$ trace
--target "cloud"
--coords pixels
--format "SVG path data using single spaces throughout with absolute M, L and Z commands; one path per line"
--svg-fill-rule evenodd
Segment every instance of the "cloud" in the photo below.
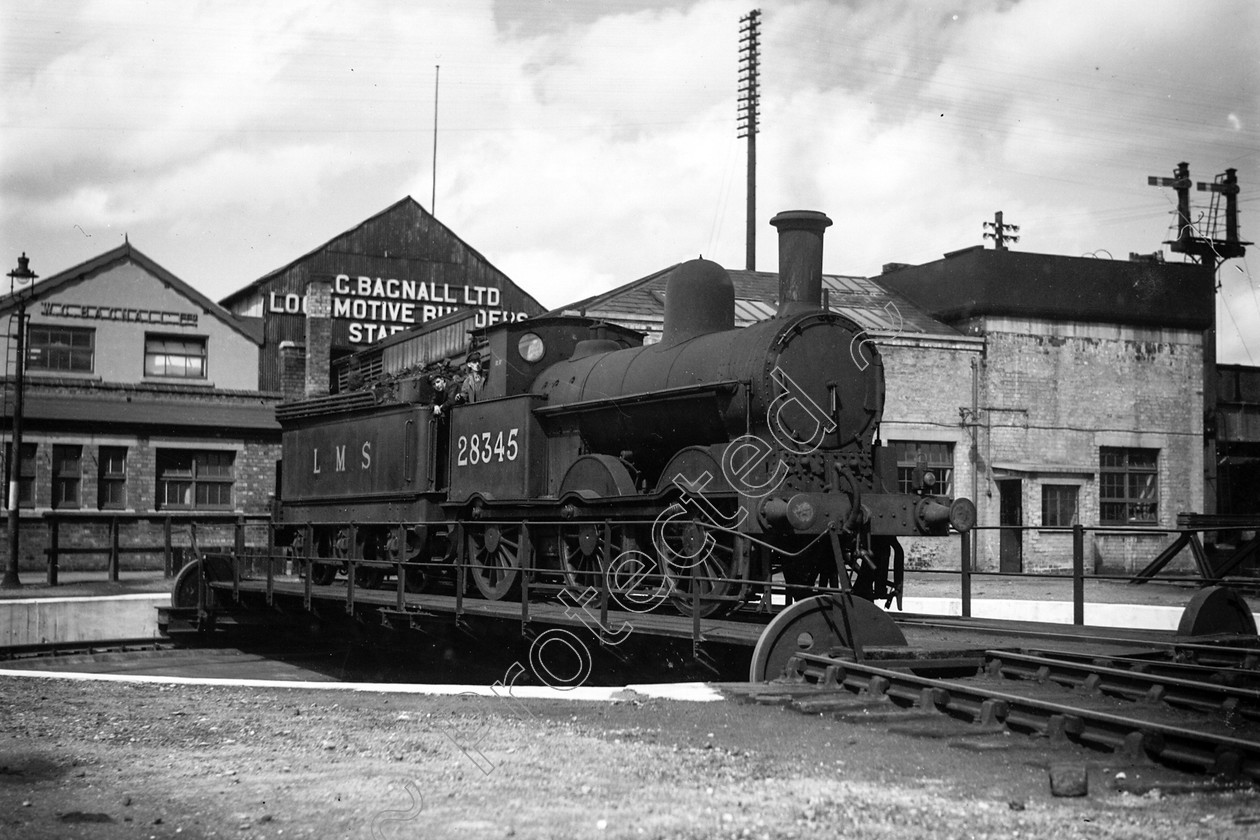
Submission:
M 537 4 L 520 0 L 170 4 L 102 0 L 0 6 L 6 61 L 0 69 L 5 144 L 0 149 L 1 229 L 11 252 L 27 251 L 45 276 L 95 256 L 127 232 L 137 246 L 211 297 L 221 298 L 409 195 L 431 204 L 435 65 L 441 65 L 435 207 L 439 219 L 550 307 L 632 280 L 700 252 L 731 267 L 744 265 L 745 143 L 736 138 L 739 23 L 750 7 L 734 1 Z M 1155 1 L 975 0 L 940 8 L 918 2 L 783 0 L 762 14 L 761 130 L 757 138 L 757 264 L 773 270 L 777 259 L 769 217 L 782 208 L 820 208 L 834 219 L 825 257 L 828 272 L 872 274 L 889 261 L 921 262 L 981 241 L 981 224 L 999 210 L 1021 229 L 1023 250 L 1070 254 L 1157 250 L 1167 237 L 1173 195 L 1145 184 L 1187 159 L 1196 181 L 1235 166 L 1246 195 L 1260 183 L 1254 113 L 1260 98 L 1252 53 L 1260 6 L 1245 0 L 1198 7 Z M 1260 312 L 1238 306 L 1242 334 L 1260 335 Z

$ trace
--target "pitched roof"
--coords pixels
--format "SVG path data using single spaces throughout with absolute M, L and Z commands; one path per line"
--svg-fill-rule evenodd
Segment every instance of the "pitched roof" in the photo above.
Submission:
M 946 336 L 955 337 L 961 334 L 957 330 L 933 318 L 903 295 L 880 284 L 877 279 L 855 276 L 824 274 L 822 280 L 830 310 L 848 317 L 860 326 L 875 332 Z M 658 324 L 663 321 L 665 288 L 677 264 L 614 289 L 559 308 L 555 312 L 579 312 L 589 316 L 641 324 Z M 771 316 L 777 311 L 778 273 L 728 269 L 735 291 L 735 321 L 737 326 L 745 326 Z
M 504 276 L 524 296 L 541 311 L 545 308 L 530 294 L 514 282 L 483 255 L 424 209 L 415 199 L 408 195 L 388 207 L 337 235 L 286 264 L 272 271 L 221 299 L 221 303 L 226 307 L 239 299 L 247 296 L 274 278 L 282 275 L 304 261 L 312 258 L 327 249 L 341 239 L 404 207 L 409 206 L 425 215 L 445 231 L 464 248 L 482 262 Z
M 213 316 L 255 344 L 261 345 L 263 341 L 261 323 L 246 321 L 238 318 L 135 248 L 128 240 L 122 245 L 41 281 L 36 282 L 22 296 L 27 303 L 40 298 L 62 287 L 84 281 L 119 264 L 132 262 L 198 306 L 207 314 Z M 2 294 L 0 298 L 0 314 L 7 313 L 18 305 L 18 295 Z

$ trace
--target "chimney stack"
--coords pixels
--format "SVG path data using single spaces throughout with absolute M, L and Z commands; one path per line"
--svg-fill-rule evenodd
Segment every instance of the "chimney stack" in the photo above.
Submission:
M 281 342 L 279 346 L 280 374 L 280 388 L 284 402 L 291 402 L 300 400 L 305 397 L 305 349 L 303 345 L 297 342 L 287 340 Z
M 328 395 L 331 372 L 332 314 L 332 284 L 327 281 L 312 281 L 306 287 L 306 360 L 305 393 L 307 397 Z
M 824 230 L 833 223 L 826 215 L 817 211 L 798 210 L 780 212 L 770 221 L 779 231 L 779 307 L 776 317 L 787 317 L 806 311 L 818 310 L 822 303 L 822 263 Z

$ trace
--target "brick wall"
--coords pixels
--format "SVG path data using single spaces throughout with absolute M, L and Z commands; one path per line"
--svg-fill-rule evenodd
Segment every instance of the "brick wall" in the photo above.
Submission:
M 1071 568 L 1071 536 L 1042 530 L 1042 487 L 1052 483 L 1078 487 L 1079 521 L 1089 529 L 1099 525 L 1099 451 L 1101 447 L 1158 449 L 1158 524 L 1139 534 L 1100 533 L 1087 536 L 1086 571 L 1128 574 L 1145 565 L 1171 540 L 1158 529 L 1175 527 L 1177 513 L 1202 508 L 1202 337 L 1198 331 L 1140 328 L 989 317 L 968 326 L 985 337 L 986 350 L 981 379 L 981 447 L 983 500 L 980 523 L 996 524 L 998 491 L 993 479 L 1005 476 L 1023 481 L 1023 567 L 1025 571 L 1064 571 Z M 1000 552 L 996 532 L 979 537 L 979 568 L 997 570 Z
M 296 401 L 304 398 L 306 386 L 306 355 L 304 346 L 290 341 L 281 343 L 279 362 L 281 392 L 285 401 Z
M 20 511 L 20 569 L 44 573 L 51 541 L 49 516 L 58 518 L 58 548 L 100 548 L 99 554 L 59 556 L 60 569 L 106 569 L 112 527 L 105 518 L 112 512 L 99 510 L 97 468 L 100 446 L 125 446 L 127 450 L 127 509 L 120 511 L 119 546 L 160 548 L 165 543 L 165 526 L 160 515 L 150 520 L 136 520 L 136 514 L 156 514 L 156 451 L 171 444 L 170 438 L 154 441 L 147 437 L 119 438 L 97 441 L 77 435 L 26 435 L 25 442 L 36 444 L 35 508 Z M 234 441 L 224 440 L 180 441 L 180 445 L 234 450 L 233 511 L 218 511 L 214 514 L 268 514 L 275 487 L 275 466 L 281 451 L 280 443 L 256 438 Z M 80 505 L 73 509 L 52 510 L 52 446 L 58 444 L 82 445 Z M 200 547 L 234 545 L 234 525 L 208 523 L 208 516 L 198 529 Z M 156 550 L 141 554 L 129 553 L 122 555 L 123 569 L 162 569 L 165 552 Z M 171 540 L 175 546 L 189 546 L 189 513 L 177 512 Z M 248 546 L 266 545 L 267 535 L 264 526 L 252 525 L 247 530 Z M 8 539 L 0 547 L 0 563 L 8 563 Z
M 305 396 L 317 396 L 329 393 L 331 369 L 331 352 L 333 328 L 332 313 L 332 284 L 325 281 L 313 281 L 307 285 L 305 380 Z
M 953 446 L 952 496 L 972 497 L 973 469 L 971 432 L 964 424 L 960 408 L 971 406 L 973 363 L 980 362 L 983 343 L 975 339 L 916 336 L 899 336 L 879 339 L 877 345 L 884 360 L 886 393 L 881 435 L 882 442 L 907 441 L 946 443 Z M 901 538 L 908 568 L 959 569 L 961 561 L 959 537 Z

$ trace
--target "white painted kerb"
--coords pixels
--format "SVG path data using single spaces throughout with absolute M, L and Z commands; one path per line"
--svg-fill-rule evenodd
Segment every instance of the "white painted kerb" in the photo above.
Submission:
M 0 646 L 36 645 L 58 642 L 98 641 L 116 639 L 158 638 L 156 607 L 170 605 L 170 595 L 162 593 L 142 593 L 107 597 L 36 598 L 0 600 Z

